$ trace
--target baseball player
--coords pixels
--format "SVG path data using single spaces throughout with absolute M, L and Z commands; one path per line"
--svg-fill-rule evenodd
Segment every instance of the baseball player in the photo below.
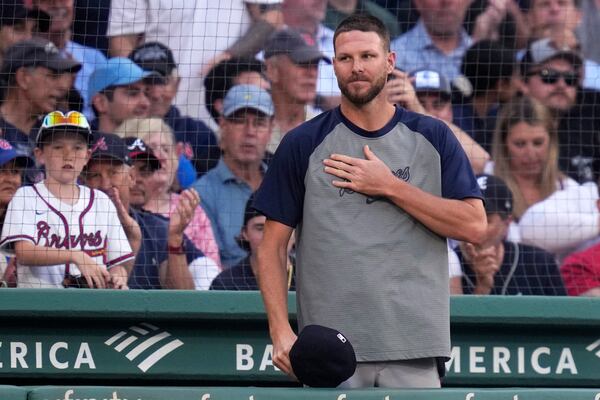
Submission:
M 104 193 L 77 184 L 77 179 L 89 159 L 90 151 L 91 130 L 84 114 L 72 111 L 65 115 L 59 111 L 54 111 L 45 116 L 36 138 L 36 147 L 34 151 L 37 161 L 45 165 L 46 179 L 38 184 L 20 188 L 9 205 L 0 241 L 0 249 L 11 255 L 16 255 L 18 287 L 41 288 L 63 287 L 74 278 L 79 278 L 90 288 L 126 288 L 127 277 L 124 263 L 133 262 L 134 255 L 118 219 L 116 209 L 111 201 Z

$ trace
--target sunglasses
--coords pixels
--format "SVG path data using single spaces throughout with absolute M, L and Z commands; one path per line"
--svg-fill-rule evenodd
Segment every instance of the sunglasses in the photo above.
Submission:
M 71 126 L 83 129 L 90 131 L 91 129 L 89 124 L 85 115 L 79 112 L 75 111 L 69 111 L 66 115 L 59 111 L 53 111 L 45 116 L 40 129 L 48 129 L 56 127 L 67 126 Z
M 579 79 L 579 74 L 576 72 L 563 72 L 552 69 L 542 69 L 542 70 L 535 72 L 530 73 L 529 76 L 538 75 L 544 84 L 555 84 L 562 77 L 567 86 L 577 86 Z

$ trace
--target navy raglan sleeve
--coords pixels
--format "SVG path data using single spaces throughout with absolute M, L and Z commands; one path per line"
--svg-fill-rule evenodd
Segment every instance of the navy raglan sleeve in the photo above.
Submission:
M 302 217 L 305 188 L 304 179 L 308 166 L 308 160 L 311 150 L 311 135 L 305 134 L 302 129 L 296 129 L 285 135 L 269 165 L 267 172 L 260 187 L 257 192 L 254 205 L 255 209 L 263 214 L 269 219 L 274 220 L 295 229 Z
M 440 122 L 437 127 L 438 133 L 436 136 L 439 140 L 439 144 L 438 151 L 440 152 L 442 176 L 442 197 L 450 199 L 456 199 L 461 200 L 467 198 L 483 198 L 469 161 L 459 142 L 453 133 L 445 124 Z

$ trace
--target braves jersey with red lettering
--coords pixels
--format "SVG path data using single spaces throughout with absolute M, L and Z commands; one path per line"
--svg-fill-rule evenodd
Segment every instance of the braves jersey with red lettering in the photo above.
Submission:
M 100 264 L 108 268 L 134 258 L 131 248 L 118 218 L 116 210 L 111 200 L 102 192 L 79 185 L 79 200 L 74 204 L 66 204 L 51 194 L 43 183 L 22 187 L 16 193 L 8 207 L 0 241 L 0 249 L 10 255 L 14 255 L 14 241 L 28 241 L 35 245 L 60 249 L 80 250 L 84 251 Z M 21 265 L 17 259 L 18 287 L 61 287 L 66 273 L 77 277 L 81 273 L 75 264 L 31 266 Z

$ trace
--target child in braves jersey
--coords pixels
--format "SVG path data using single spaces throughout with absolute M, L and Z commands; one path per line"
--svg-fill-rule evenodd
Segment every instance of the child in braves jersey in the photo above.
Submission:
M 120 223 L 114 205 L 104 193 L 77 184 L 77 179 L 89 159 L 90 153 L 91 130 L 83 114 L 72 112 L 64 115 L 57 110 L 46 116 L 36 138 L 35 154 L 37 161 L 45 165 L 46 177 L 42 183 L 20 188 L 9 205 L 0 240 L 0 249 L 17 257 L 18 287 L 43 288 L 60 287 L 72 277 L 80 277 L 88 287 L 105 288 L 109 287 L 122 289 L 127 288 L 127 270 L 123 264 L 133 263 L 134 255 Z

